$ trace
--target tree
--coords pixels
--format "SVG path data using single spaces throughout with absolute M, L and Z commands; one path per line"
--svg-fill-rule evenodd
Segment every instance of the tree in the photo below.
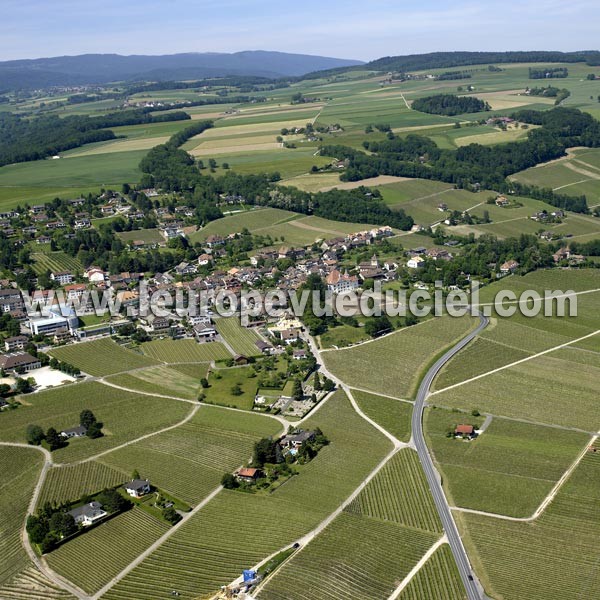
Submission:
M 49 531 L 48 525 L 46 520 L 40 518 L 34 515 L 28 515 L 27 520 L 26 528 L 31 542 L 36 544 L 40 544 L 45 538 Z
M 97 422 L 96 418 L 92 411 L 88 409 L 83 409 L 80 414 L 80 419 L 79 421 L 81 426 L 88 428 L 93 424 Z
M 379 317 L 374 317 L 367 320 L 365 324 L 365 332 L 372 337 L 376 337 L 387 331 L 389 331 L 393 329 L 392 325 L 389 319 L 386 315 L 383 315 Z
M 226 489 L 235 489 L 240 486 L 235 476 L 230 473 L 225 473 L 222 478 L 221 485 Z
M 16 384 L 15 389 L 17 394 L 24 394 L 32 392 L 32 386 L 29 380 L 18 377 L 16 379 Z
M 39 425 L 31 424 L 27 426 L 26 433 L 26 438 L 28 443 L 32 445 L 40 445 L 45 438 L 46 437 L 42 428 Z
M 167 521 L 173 525 L 180 521 L 182 517 L 172 506 L 163 509 L 162 513 L 162 517 Z
M 207 378 L 206 377 L 202 377 L 200 380 L 200 384 L 203 389 L 207 389 L 209 387 L 209 383 Z
M 59 434 L 55 428 L 51 427 L 47 430 L 45 438 L 49 446 L 50 451 L 54 451 L 58 449 L 64 447 L 65 443 L 63 439 Z
M 132 479 L 132 480 L 141 479 L 139 471 L 136 469 L 135 468 L 131 475 Z
M 76 531 L 77 527 L 73 516 L 66 512 L 58 511 L 53 514 L 50 519 L 48 524 L 50 531 L 56 533 L 61 538 L 67 537 Z
M 303 398 L 303 391 L 302 384 L 300 380 L 301 379 L 295 379 L 293 383 L 292 396 L 292 397 L 294 401 L 301 401 Z
M 333 391 L 335 388 L 335 383 L 331 380 L 329 378 L 325 378 L 323 384 L 323 390 L 327 392 Z
M 315 391 L 320 391 L 322 388 L 320 379 L 319 374 L 318 372 L 315 372 L 314 379 L 314 384 L 313 386 Z
M 235 383 L 231 388 L 230 393 L 234 396 L 239 396 L 243 394 L 244 393 L 239 383 Z
M 86 433 L 87 437 L 94 439 L 98 438 L 103 437 L 102 427 L 102 423 L 96 421 L 89 426 Z
M 101 503 L 107 512 L 117 512 L 122 511 L 131 506 L 131 501 L 122 496 L 119 492 L 113 489 L 104 489 L 97 497 L 97 501 Z

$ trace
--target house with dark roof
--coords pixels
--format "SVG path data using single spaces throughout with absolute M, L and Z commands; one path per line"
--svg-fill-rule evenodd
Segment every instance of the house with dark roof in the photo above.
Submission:
M 5 338 L 4 342 L 5 346 L 5 350 L 8 352 L 12 352 L 16 350 L 24 350 L 25 346 L 28 344 L 29 340 L 28 336 L 23 335 L 14 336 Z
M 7 371 L 23 370 L 28 371 L 41 367 L 41 362 L 39 359 L 32 356 L 26 352 L 17 352 L 6 354 L 0 356 L 0 369 Z
M 132 497 L 139 498 L 151 492 L 151 487 L 148 480 L 134 479 L 127 483 L 123 486 L 127 493 Z
M 312 441 L 315 437 L 315 433 L 311 431 L 305 431 L 301 430 L 293 434 L 289 434 L 284 436 L 280 439 L 279 444 L 282 448 L 287 449 L 298 449 L 304 443 L 308 441 Z
M 60 432 L 60 436 L 66 439 L 69 439 L 75 437 L 82 437 L 86 436 L 87 432 L 87 428 L 81 425 L 71 428 L 65 429 Z
M 74 518 L 76 524 L 83 526 L 89 526 L 103 518 L 109 514 L 102 509 L 102 504 L 96 501 L 94 501 L 75 508 L 67 512 Z

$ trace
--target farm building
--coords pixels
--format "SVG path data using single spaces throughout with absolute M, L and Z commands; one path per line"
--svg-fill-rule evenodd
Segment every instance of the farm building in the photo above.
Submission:
M 87 432 L 87 428 L 83 425 L 78 426 L 62 430 L 60 433 L 61 437 L 68 439 L 75 437 L 82 437 L 86 436 Z
M 261 477 L 262 471 L 257 468 L 253 468 L 245 467 L 240 469 L 235 473 L 235 477 L 239 480 L 245 481 L 250 483 L 255 481 Z

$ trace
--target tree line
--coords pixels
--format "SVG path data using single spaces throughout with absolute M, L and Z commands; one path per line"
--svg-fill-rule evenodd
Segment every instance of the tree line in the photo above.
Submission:
M 435 95 L 418 98 L 412 102 L 412 109 L 427 113 L 449 116 L 453 116 L 459 114 L 472 113 L 488 111 L 491 109 L 490 105 L 486 102 L 475 97 L 467 96 L 458 96 L 451 94 L 439 94 Z

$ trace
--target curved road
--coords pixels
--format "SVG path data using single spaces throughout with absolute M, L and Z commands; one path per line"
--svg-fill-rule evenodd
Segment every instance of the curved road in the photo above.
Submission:
M 488 325 L 489 321 L 487 317 L 479 315 L 480 322 L 476 328 L 449 350 L 429 369 L 421 383 L 418 390 L 412 417 L 412 431 L 413 441 L 426 476 L 445 532 L 467 593 L 468 600 L 481 600 L 486 598 L 481 585 L 473 572 L 449 506 L 441 486 L 440 480 L 426 444 L 423 431 L 423 414 L 426 401 L 429 395 L 432 382 L 443 366 L 481 332 Z

